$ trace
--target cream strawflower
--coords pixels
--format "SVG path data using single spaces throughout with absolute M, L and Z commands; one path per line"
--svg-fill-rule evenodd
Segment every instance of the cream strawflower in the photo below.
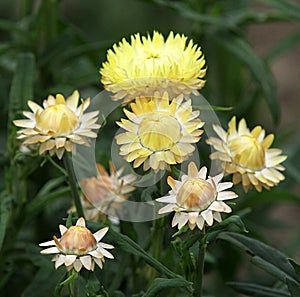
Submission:
M 189 157 L 195 149 L 194 143 L 198 142 L 203 131 L 200 128 L 205 124 L 198 118 L 200 111 L 192 111 L 191 100 L 183 101 L 182 95 L 175 98 L 170 102 L 166 91 L 162 97 L 157 97 L 158 93 L 153 97 L 141 97 L 136 99 L 136 101 L 130 104 L 132 112 L 123 109 L 128 119 L 122 119 L 117 124 L 127 131 L 116 136 L 116 141 L 120 146 L 120 153 L 128 163 L 134 161 L 133 167 L 137 168 L 143 163 L 144 170 L 151 168 L 156 171 L 165 169 L 171 164 L 181 163 Z
M 267 189 L 276 185 L 285 178 L 281 172 L 286 168 L 279 164 L 288 157 L 281 155 L 282 150 L 270 147 L 274 139 L 274 135 L 270 134 L 265 137 L 265 130 L 260 126 L 256 126 L 251 132 L 247 127 L 245 119 L 241 119 L 238 125 L 238 129 L 236 129 L 236 117 L 234 116 L 230 121 L 228 125 L 228 130 L 226 133 L 218 124 L 212 127 L 220 138 L 210 137 L 206 142 L 213 146 L 216 151 L 210 155 L 210 159 L 216 159 L 220 160 L 225 171 L 230 174 L 233 174 L 233 183 L 237 184 L 241 181 L 245 191 L 254 186 L 257 191 L 261 192 L 263 187 Z
M 152 40 L 150 35 L 140 37 L 140 34 L 131 35 L 131 43 L 128 43 L 125 38 L 118 44 L 113 44 L 113 50 L 109 50 L 107 54 L 107 61 L 103 63 L 100 72 L 102 76 L 101 80 L 106 90 L 115 93 L 112 100 L 119 100 L 124 98 L 125 102 L 130 101 L 135 98 L 141 96 L 153 96 L 155 91 L 159 91 L 162 95 L 164 91 L 168 91 L 171 97 L 175 97 L 181 94 L 188 95 L 191 93 L 198 95 L 198 90 L 204 86 L 205 82 L 202 78 L 206 75 L 205 59 L 201 49 L 191 39 L 186 46 L 187 37 L 171 32 L 165 41 L 161 33 L 154 31 Z
M 103 213 L 109 212 L 110 215 L 117 216 L 117 210 L 121 208 L 121 203 L 128 199 L 129 193 L 135 190 L 135 188 L 132 184 L 136 178 L 136 176 L 132 174 L 122 176 L 123 168 L 117 170 L 111 161 L 109 162 L 110 172 L 110 176 L 101 164 L 97 164 L 98 172 L 98 176 L 96 177 L 86 178 L 81 180 L 81 186 L 84 194 L 82 197 L 82 203 L 84 214 L 86 219 L 94 221 L 103 220 Z
M 95 262 L 102 270 L 105 257 L 112 259 L 115 257 L 105 249 L 115 248 L 112 245 L 100 242 L 109 229 L 108 227 L 103 228 L 95 233 L 94 234 L 86 227 L 84 218 L 79 218 L 77 221 L 76 226 L 71 226 L 69 229 L 62 225 L 59 226 L 61 236 L 58 240 L 57 236 L 53 236 L 54 240 L 39 244 L 41 247 L 49 247 L 41 251 L 41 254 L 56 254 L 52 260 L 55 261 L 55 268 L 57 268 L 64 264 L 69 272 L 73 267 L 78 273 L 82 267 L 94 271 Z
M 33 112 L 24 111 L 23 113 L 28 119 L 12 121 L 16 126 L 24 128 L 18 131 L 18 139 L 24 139 L 23 145 L 31 145 L 40 144 L 39 153 L 42 154 L 49 150 L 51 156 L 56 153 L 57 157 L 61 159 L 65 151 L 71 152 L 73 143 L 89 145 L 89 138 L 96 138 L 97 134 L 91 130 L 101 127 L 97 123 L 99 111 L 84 113 L 90 103 L 90 99 L 85 100 L 81 99 L 82 104 L 78 107 L 79 97 L 78 91 L 74 91 L 72 95 L 65 100 L 64 96 L 60 94 L 57 94 L 55 99 L 51 94 L 43 103 L 43 107 L 32 101 L 28 100 L 28 105 Z
M 233 183 L 229 182 L 220 183 L 220 182 L 224 174 L 220 174 L 214 177 L 210 177 L 206 178 L 207 172 L 207 167 L 202 167 L 199 172 L 194 162 L 188 164 L 188 175 L 183 175 L 181 181 L 175 180 L 170 176 L 168 177 L 167 181 L 172 189 L 169 191 L 169 195 L 156 199 L 159 202 L 167 203 L 167 205 L 160 209 L 158 213 L 161 214 L 168 213 L 174 211 L 175 213 L 172 222 L 172 227 L 178 225 L 178 229 L 181 229 L 187 222 L 192 231 L 196 226 L 201 230 L 203 229 L 205 222 L 208 226 L 212 226 L 214 219 L 218 222 L 222 221 L 220 212 L 231 213 L 231 208 L 223 200 L 235 199 L 238 195 L 231 191 L 223 191 L 232 187 Z

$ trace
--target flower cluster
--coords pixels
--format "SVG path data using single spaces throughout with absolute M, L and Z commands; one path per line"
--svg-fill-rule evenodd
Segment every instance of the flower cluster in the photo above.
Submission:
M 90 99 L 84 100 L 78 108 L 79 96 L 78 91 L 74 91 L 72 95 L 65 100 L 63 94 L 58 94 L 54 98 L 51 94 L 43 103 L 43 107 L 32 101 L 28 100 L 28 105 L 32 112 L 24 111 L 23 115 L 29 119 L 21 120 L 15 120 L 14 123 L 16 126 L 24 128 L 18 131 L 18 139 L 24 139 L 23 145 L 39 145 L 39 153 L 42 154 L 48 151 L 52 157 L 55 153 L 60 160 L 65 151 L 71 152 L 73 143 L 89 145 L 89 139 L 98 137 L 92 130 L 101 128 L 97 123 L 99 111 L 85 113 L 90 103 Z
M 101 81 L 107 90 L 114 93 L 113 100 L 119 100 L 124 99 L 125 103 L 141 96 L 152 96 L 156 90 L 162 95 L 164 91 L 168 91 L 170 98 L 183 94 L 188 96 L 191 93 L 198 94 L 198 90 L 202 88 L 205 84 L 204 77 L 206 73 L 205 60 L 204 56 L 200 48 L 190 40 L 187 45 L 187 36 L 178 34 L 170 33 L 165 41 L 161 33 L 154 31 L 152 40 L 150 35 L 141 37 L 139 33 L 131 37 L 131 44 L 124 38 L 120 43 L 113 46 L 113 50 L 109 50 L 107 54 L 107 62 L 104 62 L 100 71 L 102 77 Z
M 121 167 L 118 171 L 110 160 L 109 164 L 110 170 L 110 175 L 101 164 L 97 164 L 98 173 L 97 177 L 85 178 L 81 180 L 81 185 L 83 192 L 81 199 L 82 204 L 86 220 L 87 219 L 93 221 L 99 221 L 103 220 L 104 213 L 108 213 L 113 216 L 117 217 L 117 210 L 121 208 L 121 203 L 128 199 L 128 194 L 135 190 L 135 188 L 132 184 L 135 180 L 136 176 L 132 174 L 128 174 L 122 177 L 123 169 Z M 74 207 L 70 210 L 75 211 Z
M 191 40 L 187 43 L 187 36 L 171 33 L 166 39 L 158 32 L 154 31 L 152 38 L 148 36 L 133 35 L 130 43 L 124 39 L 107 52 L 107 61 L 103 63 L 100 72 L 102 76 L 101 81 L 113 100 L 123 100 L 123 106 L 130 102 L 123 110 L 125 116 L 115 123 L 124 130 L 115 137 L 120 149 L 119 154 L 136 169 L 142 165 L 144 171 L 152 169 L 155 173 L 169 169 L 190 159 L 195 151 L 203 133 L 204 122 L 200 118 L 200 110 L 193 110 L 191 94 L 198 95 L 205 84 L 206 62 L 200 47 Z M 207 176 L 207 167 L 198 168 L 194 162 L 189 162 L 187 173 L 177 180 L 169 176 L 166 181 L 171 188 L 167 195 L 156 199 L 157 203 L 166 203 L 157 214 L 175 212 L 171 225 L 180 229 L 186 225 L 192 230 L 198 227 L 201 231 L 205 225 L 212 226 L 214 221 L 222 222 L 221 213 L 229 213 L 233 211 L 226 201 L 239 197 L 236 193 L 229 190 L 232 186 L 241 182 L 245 192 L 254 187 L 259 192 L 277 185 L 285 178 L 281 172 L 285 169 L 281 164 L 286 158 L 280 149 L 271 148 L 274 138 L 273 133 L 266 136 L 265 130 L 261 126 L 257 126 L 250 131 L 244 118 L 237 125 L 235 115 L 229 122 L 227 132 L 219 125 L 212 126 L 218 137 L 209 137 L 206 141 L 215 151 L 209 156 L 213 160 L 218 160 L 223 172 L 214 176 Z M 38 147 L 40 155 L 47 152 L 61 159 L 66 152 L 71 152 L 74 144 L 89 145 L 92 139 L 98 137 L 94 130 L 99 129 L 98 119 L 99 111 L 86 112 L 91 99 L 82 100 L 79 107 L 79 92 L 75 91 L 67 100 L 60 94 L 48 97 L 41 106 L 32 101 L 28 101 L 28 105 L 31 110 L 22 112 L 27 119 L 14 120 L 14 124 L 22 129 L 17 132 L 23 147 L 30 146 Z M 69 228 L 59 225 L 61 237 L 40 244 L 44 249 L 41 254 L 54 254 L 55 269 L 65 264 L 67 270 L 74 269 L 78 272 L 84 267 L 88 270 L 94 270 L 95 263 L 102 269 L 105 257 L 113 259 L 113 255 L 106 250 L 114 247 L 100 241 L 108 231 L 108 226 L 93 234 L 86 226 L 85 219 L 81 217 L 77 221 L 76 225 Z M 97 176 L 81 179 L 81 185 L 83 192 L 81 199 L 84 214 L 88 220 L 98 221 L 110 209 L 114 209 L 116 215 L 122 203 L 135 188 L 132 184 L 136 178 L 133 174 L 122 176 L 123 169 L 116 169 L 111 161 L 109 174 L 102 165 L 97 164 L 98 172 Z M 232 182 L 221 182 L 224 174 L 232 175 Z
M 168 165 L 180 163 L 187 159 L 196 148 L 191 144 L 198 142 L 203 131 L 200 129 L 204 124 L 198 117 L 200 111 L 192 111 L 191 99 L 183 102 L 183 96 L 178 96 L 170 101 L 167 92 L 161 97 L 156 93 L 154 97 L 138 97 L 135 102 L 130 104 L 132 112 L 123 109 L 128 119 L 123 119 L 117 124 L 127 131 L 116 136 L 117 143 L 121 145 L 120 154 L 125 156 L 126 161 L 130 162 L 134 160 L 133 167 L 137 167 L 144 163 L 143 168 L 147 171 L 150 167 L 156 171 L 165 169 Z
M 223 191 L 232 187 L 232 182 L 220 182 L 224 174 L 220 174 L 214 177 L 210 177 L 206 178 L 207 174 L 207 167 L 202 167 L 199 172 L 194 162 L 188 164 L 188 175 L 183 175 L 180 181 L 174 180 L 170 175 L 168 178 L 168 183 L 171 188 L 169 195 L 156 199 L 157 202 L 169 203 L 159 210 L 159 214 L 168 213 L 174 211 L 175 213 L 172 222 L 172 227 L 178 225 L 178 229 L 182 228 L 187 222 L 192 231 L 196 226 L 202 231 L 205 222 L 210 227 L 213 223 L 213 219 L 219 222 L 223 221 L 220 214 L 222 212 L 228 213 L 231 212 L 231 208 L 223 201 L 235 198 L 238 195 L 231 191 Z
M 112 245 L 100 242 L 100 241 L 108 231 L 108 226 L 102 229 L 93 234 L 86 226 L 84 218 L 79 218 L 75 226 L 67 228 L 63 225 L 59 226 L 61 237 L 60 239 L 53 235 L 53 240 L 42 243 L 39 245 L 47 248 L 41 251 L 41 254 L 55 254 L 52 260 L 55 262 L 55 269 L 64 264 L 69 272 L 73 267 L 78 273 L 83 267 L 89 270 L 94 270 L 95 262 L 102 270 L 105 257 L 112 259 L 115 257 L 105 249 L 115 248 Z
M 265 137 L 265 131 L 261 126 L 257 126 L 250 131 L 244 119 L 241 119 L 237 130 L 236 125 L 236 117 L 233 117 L 228 124 L 228 131 L 226 132 L 219 125 L 214 125 L 213 128 L 219 138 L 211 137 L 206 141 L 217 151 L 210 155 L 210 159 L 216 159 L 220 160 L 225 171 L 230 174 L 233 174 L 233 183 L 236 184 L 241 182 L 246 192 L 252 187 L 255 187 L 257 191 L 261 192 L 263 187 L 267 189 L 276 185 L 285 178 L 281 172 L 285 169 L 281 164 L 287 157 L 280 154 L 283 152 L 280 149 L 270 148 L 274 139 L 274 135 L 270 134 Z

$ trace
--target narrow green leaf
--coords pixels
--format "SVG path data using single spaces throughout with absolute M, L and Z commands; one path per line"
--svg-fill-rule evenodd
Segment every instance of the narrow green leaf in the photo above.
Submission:
M 20 36 L 24 38 L 25 39 L 31 39 L 31 35 L 19 25 L 17 23 L 2 19 L 0 19 L 0 29 L 3 30 L 10 32 L 11 34 L 15 34 Z
M 270 71 L 267 66 L 262 60 L 258 58 L 249 45 L 244 39 L 235 35 L 229 34 L 220 34 L 218 35 L 211 35 L 212 37 L 216 37 L 219 42 L 221 46 L 223 46 L 238 58 L 241 62 L 245 64 L 250 71 L 260 87 L 270 110 L 275 123 L 278 123 L 279 119 L 279 106 L 278 101 L 276 95 L 275 84 L 274 79 Z
M 259 285 L 250 283 L 236 282 L 227 282 L 227 285 L 234 289 L 236 291 L 240 293 L 245 294 L 248 296 L 263 297 L 291 297 L 288 293 L 281 290 L 269 288 L 264 286 Z
M 293 260 L 291 259 L 289 259 L 289 261 L 293 267 L 296 273 L 300 276 L 300 265 Z
M 12 202 L 14 197 L 11 195 L 7 195 L 7 194 L 3 192 L 1 196 L 0 213 L 0 250 L 1 250 L 4 240 L 8 223 L 12 209 Z
M 284 53 L 290 50 L 294 47 L 298 45 L 300 40 L 300 31 L 298 27 L 295 31 L 289 34 L 280 40 L 280 41 L 277 46 L 273 47 L 272 48 L 265 58 L 265 60 L 269 62 L 277 58 Z
M 275 191 L 264 191 L 260 193 L 254 193 L 247 195 L 247 198 L 243 204 L 243 208 L 246 207 L 257 207 L 261 205 L 265 205 L 270 203 L 281 202 L 298 202 L 300 201 L 300 197 L 293 193 L 289 191 L 283 189 L 281 190 L 279 189 Z
M 20 112 L 25 106 L 27 101 L 28 100 L 33 98 L 33 89 L 35 66 L 35 59 L 33 54 L 29 53 L 20 53 L 17 58 L 17 64 L 14 75 L 10 92 L 9 103 L 8 126 L 9 131 L 11 129 L 13 119 L 15 119 L 16 113 Z
M 296 19 L 300 20 L 300 7 L 296 2 L 287 0 L 260 0 L 263 2 L 272 6 L 273 7 L 279 9 L 277 10 L 284 14 L 285 14 L 291 19 Z
M 200 111 L 202 110 L 206 110 L 223 111 L 230 111 L 234 109 L 235 108 L 231 106 L 227 107 L 212 105 L 194 105 L 192 106 L 196 109 L 199 109 Z
M 278 278 L 284 282 L 285 278 L 289 279 L 300 284 L 300 277 L 296 274 L 294 269 L 285 255 L 279 251 L 257 240 L 240 234 L 228 232 L 223 233 L 219 234 L 218 238 L 230 242 L 236 246 L 251 254 L 253 258 L 253 263 L 259 266 Z
M 291 297 L 299 297 L 300 295 L 300 285 L 295 283 L 295 282 L 288 279 L 286 279 L 286 280 L 288 287 L 290 294 L 291 292 Z
M 172 279 L 156 278 L 152 283 L 145 294 L 144 293 L 143 297 L 155 297 L 161 291 L 165 289 L 179 287 L 186 287 L 192 284 L 183 279 Z
M 178 279 L 182 279 L 181 276 L 173 272 L 165 266 L 158 261 L 152 257 L 141 247 L 135 242 L 127 236 L 117 232 L 111 228 L 105 237 L 115 246 L 119 248 L 124 251 L 140 257 L 144 259 L 148 264 L 154 268 L 159 272 L 164 275 L 170 278 Z M 93 222 L 87 222 L 89 227 L 96 230 L 104 226 Z

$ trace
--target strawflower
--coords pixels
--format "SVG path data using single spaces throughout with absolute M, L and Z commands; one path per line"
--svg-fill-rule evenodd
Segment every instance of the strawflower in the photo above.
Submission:
M 236 184 L 242 182 L 243 187 L 246 192 L 254 186 L 257 191 L 261 192 L 263 188 L 269 189 L 274 186 L 279 184 L 280 181 L 284 180 L 284 175 L 280 172 L 285 169 L 281 164 L 288 156 L 281 155 L 282 150 L 275 148 L 270 148 L 274 139 L 274 134 L 265 135 L 265 131 L 261 126 L 257 126 L 250 131 L 246 123 L 245 119 L 241 119 L 238 125 L 238 129 L 236 129 L 236 117 L 234 116 L 228 124 L 228 132 L 218 125 L 214 125 L 213 128 L 219 138 L 211 137 L 206 141 L 217 151 L 210 155 L 210 158 L 220 160 L 226 173 L 233 174 L 233 183 Z
M 201 49 L 191 39 L 187 45 L 187 40 L 186 36 L 170 32 L 166 40 L 161 33 L 154 31 L 152 39 L 149 35 L 141 37 L 139 33 L 131 36 L 131 43 L 127 42 L 125 38 L 118 44 L 114 44 L 107 54 L 107 61 L 103 63 L 100 72 L 102 76 L 101 81 L 104 85 L 105 89 L 115 94 L 111 99 L 118 100 L 124 99 L 125 103 L 139 96 L 153 96 L 155 91 L 159 91 L 162 95 L 164 91 L 168 91 L 171 97 L 175 97 L 181 94 L 188 95 L 192 93 L 198 95 L 198 90 L 204 86 L 205 82 L 202 78 L 206 75 L 205 59 Z
M 182 95 L 175 98 L 170 101 L 166 91 L 161 98 L 158 93 L 153 97 L 138 97 L 130 106 L 132 111 L 123 109 L 128 119 L 122 119 L 117 124 L 127 131 L 116 136 L 116 141 L 120 146 L 120 153 L 128 163 L 134 161 L 133 167 L 137 169 L 143 162 L 143 169 L 147 171 L 150 167 L 156 171 L 166 169 L 172 164 L 180 163 L 188 159 L 195 149 L 194 143 L 198 142 L 203 131 L 200 128 L 205 124 L 198 118 L 200 111 L 192 111 L 191 100 L 183 101 Z
M 101 164 L 97 164 L 98 173 L 97 177 L 85 178 L 81 180 L 81 185 L 83 192 L 81 199 L 85 218 L 92 221 L 96 221 L 103 220 L 104 215 L 108 210 L 110 215 L 117 216 L 117 210 L 121 208 L 121 203 L 128 199 L 129 194 L 136 189 L 132 184 L 136 178 L 134 174 L 129 174 L 122 176 L 123 168 L 117 170 L 111 161 L 109 163 L 110 171 L 110 175 Z
M 190 162 L 188 166 L 188 175 L 183 175 L 181 181 L 175 180 L 170 176 L 168 177 L 167 181 L 170 187 L 172 188 L 166 196 L 156 199 L 159 202 L 167 203 L 167 205 L 161 208 L 158 213 L 161 214 L 175 212 L 172 222 L 172 227 L 178 226 L 178 230 L 188 223 L 189 228 L 192 230 L 197 226 L 201 231 L 206 223 L 209 227 L 213 225 L 213 221 L 222 222 L 221 212 L 229 213 L 233 210 L 223 201 L 238 197 L 233 191 L 224 191 L 232 187 L 232 182 L 220 182 L 223 176 L 222 173 L 214 177 L 210 177 L 206 178 L 207 174 L 207 167 L 202 167 L 199 172 L 194 162 Z
M 43 154 L 48 151 L 52 157 L 55 153 L 60 160 L 65 151 L 72 152 L 73 143 L 89 145 L 91 138 L 96 138 L 97 134 L 92 130 L 101 127 L 97 123 L 99 111 L 85 113 L 90 103 L 90 99 L 85 100 L 81 99 L 82 104 L 78 107 L 79 95 L 78 91 L 74 91 L 72 95 L 65 100 L 64 95 L 57 94 L 55 98 L 51 95 L 43 102 L 43 107 L 32 101 L 28 100 L 28 105 L 33 112 L 23 111 L 23 115 L 29 119 L 16 120 L 12 122 L 17 126 L 24 128 L 16 132 L 20 135 L 16 138 L 24 140 L 23 145 L 30 146 L 35 145 L 39 145 L 39 154 Z
M 88 270 L 94 270 L 95 262 L 102 270 L 105 257 L 112 259 L 115 257 L 105 249 L 115 248 L 112 245 L 101 242 L 100 241 L 107 232 L 109 228 L 105 227 L 93 234 L 86 226 L 84 218 L 79 218 L 75 226 L 67 228 L 63 225 L 59 226 L 61 237 L 60 239 L 53 235 L 53 240 L 38 244 L 42 247 L 49 247 L 41 251 L 41 254 L 56 254 L 52 259 L 55 263 L 55 268 L 57 268 L 64 264 L 66 266 L 67 272 L 73 268 L 78 272 L 84 267 Z

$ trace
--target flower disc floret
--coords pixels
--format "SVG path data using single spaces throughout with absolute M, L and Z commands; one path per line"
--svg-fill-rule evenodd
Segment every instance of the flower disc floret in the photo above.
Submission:
M 55 98 L 51 95 L 43 102 L 43 107 L 32 101 L 28 100 L 28 105 L 33 112 L 24 111 L 23 114 L 27 119 L 14 121 L 14 125 L 24 128 L 18 131 L 18 139 L 24 139 L 23 145 L 29 146 L 34 145 L 39 145 L 39 153 L 43 154 L 48 151 L 52 157 L 55 153 L 60 160 L 65 151 L 71 152 L 74 143 L 86 145 L 90 145 L 90 138 L 96 138 L 97 134 L 92 130 L 101 128 L 97 123 L 99 111 L 85 112 L 91 102 L 89 98 L 85 100 L 81 99 L 82 104 L 78 107 L 79 95 L 78 91 L 74 91 L 72 95 L 66 99 L 61 94 L 57 94 Z
M 183 101 L 183 96 L 178 96 L 170 101 L 167 91 L 162 97 L 157 92 L 154 97 L 138 97 L 130 106 L 132 111 L 125 109 L 123 110 L 129 119 L 122 119 L 117 124 L 127 131 L 116 136 L 116 142 L 120 145 L 120 154 L 129 162 L 134 161 L 133 165 L 136 169 L 143 163 L 144 170 L 151 168 L 156 171 L 166 169 L 169 165 L 180 163 L 188 159 L 195 149 L 193 144 L 199 141 L 203 130 L 199 129 L 205 124 L 198 118 L 200 111 L 192 111 L 191 100 Z
M 95 262 L 102 270 L 105 257 L 112 259 L 115 257 L 105 249 L 115 248 L 112 245 L 100 242 L 109 229 L 107 226 L 93 234 L 86 226 L 84 218 L 79 218 L 77 221 L 76 226 L 71 226 L 69 229 L 62 225 L 59 226 L 61 238 L 53 237 L 53 240 L 39 244 L 43 247 L 49 247 L 41 251 L 41 254 L 56 254 L 52 259 L 55 263 L 55 268 L 57 268 L 64 264 L 69 272 L 73 267 L 78 273 L 83 267 L 89 270 L 94 270 Z
M 187 96 L 192 93 L 198 95 L 198 90 L 204 86 L 205 82 L 203 79 L 206 73 L 205 60 L 204 56 L 201 50 L 191 39 L 187 45 L 187 37 L 182 35 L 171 32 L 165 40 L 161 33 L 154 31 L 151 39 L 150 35 L 141 37 L 139 33 L 131 36 L 131 44 L 124 38 L 118 45 L 114 44 L 107 54 L 107 61 L 103 63 L 100 72 L 102 76 L 101 81 L 106 89 L 116 94 L 111 99 L 116 100 L 124 99 L 126 102 L 140 96 L 153 96 L 155 91 L 159 91 L 161 95 L 167 90 L 172 98 L 182 94 Z
M 233 183 L 229 182 L 220 182 L 224 174 L 220 174 L 214 177 L 210 177 L 206 178 L 207 172 L 207 167 L 202 167 L 199 172 L 194 162 L 190 162 L 188 166 L 188 175 L 183 175 L 181 181 L 175 180 L 169 176 L 167 180 L 168 184 L 172 188 L 166 196 L 156 199 L 159 202 L 167 203 L 167 205 L 161 208 L 158 213 L 161 214 L 175 212 L 172 222 L 172 227 L 178 225 L 178 230 L 188 223 L 190 229 L 193 230 L 196 226 L 201 230 L 203 229 L 205 222 L 208 226 L 212 225 L 214 220 L 221 223 L 222 219 L 220 212 L 231 213 L 231 208 L 223 200 L 235 199 L 238 195 L 231 191 L 224 191 L 232 187 Z
M 277 184 L 285 178 L 281 172 L 285 169 L 281 164 L 288 156 L 281 155 L 282 150 L 273 148 L 270 148 L 274 139 L 274 134 L 265 135 L 265 131 L 261 126 L 257 126 L 250 131 L 244 119 L 240 119 L 237 130 L 236 123 L 236 117 L 233 117 L 228 124 L 228 131 L 223 130 L 219 125 L 214 125 L 213 128 L 219 137 L 210 137 L 207 141 L 216 151 L 209 156 L 212 159 L 220 160 L 223 167 L 226 172 L 233 175 L 233 183 L 236 184 L 242 182 L 243 187 L 246 192 L 254 186 L 257 191 L 261 192 L 263 188 L 269 189 Z

